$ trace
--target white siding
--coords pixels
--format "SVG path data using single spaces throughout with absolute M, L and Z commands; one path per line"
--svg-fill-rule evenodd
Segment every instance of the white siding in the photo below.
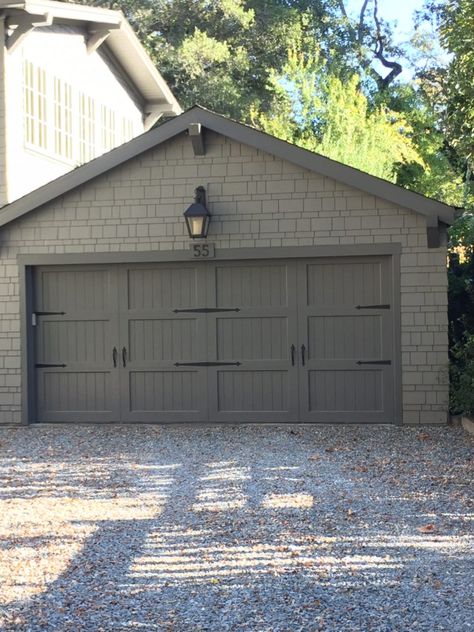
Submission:
M 78 165 L 124 141 L 123 128 L 135 136 L 143 131 L 142 112 L 134 99 L 132 91 L 123 83 L 110 63 L 100 51 L 88 55 L 84 33 L 78 28 L 54 26 L 36 29 L 11 53 L 6 53 L 5 74 L 7 100 L 6 105 L 7 127 L 7 158 L 8 202 L 13 200 L 59 176 Z M 25 63 L 28 71 L 32 73 L 34 90 L 48 91 L 48 98 L 43 100 L 36 95 L 30 102 L 28 112 L 24 111 L 25 95 L 23 82 Z M 100 127 L 102 107 L 110 110 L 104 135 Z M 112 132 L 110 125 L 115 118 L 116 131 Z M 92 111 L 95 116 L 95 124 L 90 119 Z M 42 123 L 46 117 L 48 122 L 46 128 Z M 106 141 L 104 146 L 100 141 L 102 135 Z M 7 201 L 0 196 L 0 203 Z

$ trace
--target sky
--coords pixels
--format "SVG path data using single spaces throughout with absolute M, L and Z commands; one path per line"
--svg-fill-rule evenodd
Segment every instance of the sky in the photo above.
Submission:
M 423 0 L 379 0 L 379 15 L 388 21 L 396 21 L 398 24 L 397 31 L 402 37 L 411 31 L 413 27 L 413 12 L 422 8 Z M 351 12 L 359 13 L 362 5 L 362 0 L 347 0 L 346 5 Z
M 414 29 L 414 12 L 423 8 L 424 0 L 379 0 L 379 16 L 392 24 L 394 32 L 394 43 L 407 44 L 408 40 Z M 363 0 L 346 0 L 346 6 L 349 12 L 355 16 L 359 15 Z M 404 70 L 399 79 L 404 80 L 408 80 L 412 77 L 415 70 L 406 61 L 402 63 Z M 445 55 L 440 52 L 440 56 L 445 60 Z

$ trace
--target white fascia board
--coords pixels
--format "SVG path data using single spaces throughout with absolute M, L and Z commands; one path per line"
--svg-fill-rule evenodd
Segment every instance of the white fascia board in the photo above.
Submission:
M 153 63 L 132 29 L 126 20 L 123 20 L 119 29 L 113 31 L 108 38 L 106 44 L 113 54 L 130 77 L 146 103 L 155 111 L 159 105 L 160 111 L 177 115 L 182 113 L 183 111 L 167 84 Z
M 11 12 L 10 17 L 17 17 L 24 13 L 34 16 L 43 16 L 50 15 L 56 21 L 75 21 L 95 26 L 114 27 L 110 32 L 105 44 L 117 60 L 142 98 L 147 113 L 158 110 L 160 114 L 177 115 L 182 113 L 182 109 L 164 79 L 156 68 L 131 27 L 121 12 L 51 0 L 26 0 L 19 2 L 8 0 L 0 0 L 0 11 L 5 11 L 7 15 Z
M 17 9 L 33 15 L 44 15 L 48 13 L 52 14 L 55 19 L 74 20 L 85 22 L 95 22 L 103 24 L 110 24 L 119 25 L 124 18 L 120 12 L 83 5 L 78 5 L 65 2 L 58 2 L 54 0 L 26 0 L 23 2 L 12 2 L 8 0 L 0 0 L 0 10 Z

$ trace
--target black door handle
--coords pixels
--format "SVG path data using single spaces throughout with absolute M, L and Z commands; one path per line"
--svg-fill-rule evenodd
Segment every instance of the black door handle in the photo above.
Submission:
M 301 347 L 301 352 L 302 366 L 305 366 L 305 354 L 306 348 L 304 344 Z
M 123 347 L 122 352 L 122 357 L 123 367 L 126 367 L 127 353 L 127 351 L 125 347 Z
M 293 367 L 295 364 L 295 351 L 296 349 L 294 344 L 292 344 L 290 348 L 291 354 L 291 361 Z
M 118 352 L 116 346 L 115 348 L 114 346 L 112 355 L 113 357 L 113 363 L 115 369 L 117 366 L 117 360 Z

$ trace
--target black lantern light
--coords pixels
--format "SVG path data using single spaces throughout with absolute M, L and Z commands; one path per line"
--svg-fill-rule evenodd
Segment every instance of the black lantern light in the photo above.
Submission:
M 200 186 L 195 189 L 195 201 L 184 213 L 186 224 L 190 238 L 195 239 L 207 237 L 208 229 L 211 216 L 206 206 L 206 198 L 204 186 Z

